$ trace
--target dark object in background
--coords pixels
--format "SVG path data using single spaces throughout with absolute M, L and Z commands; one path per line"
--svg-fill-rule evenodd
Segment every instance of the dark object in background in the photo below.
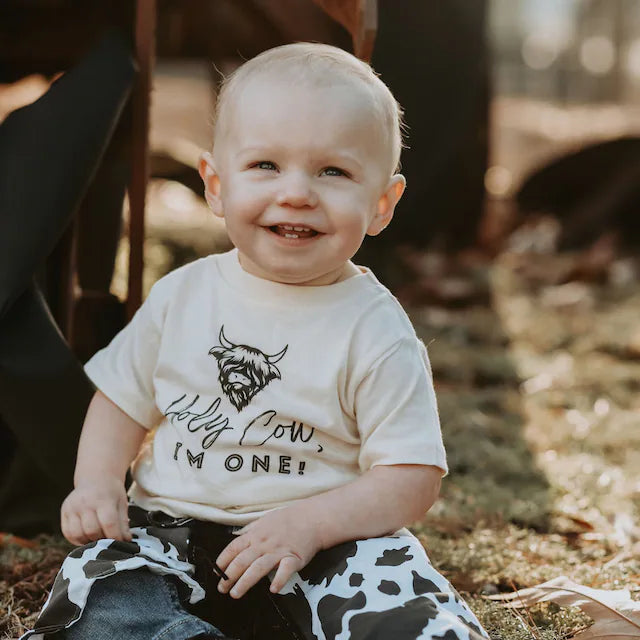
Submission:
M 73 486 L 72 478 L 78 439 L 85 414 L 94 389 L 54 323 L 42 295 L 35 286 L 31 286 L 13 305 L 0 321 L 0 433 L 5 445 L 2 451 L 2 473 L 0 477 L 0 530 L 9 531 L 25 536 L 58 529 L 60 505 Z
M 0 318 L 6 311 L 27 286 L 36 270 L 51 252 L 69 223 L 92 179 L 129 92 L 134 72 L 129 50 L 121 38 L 113 34 L 102 40 L 83 62 L 54 82 L 49 91 L 34 103 L 11 113 L 0 126 L 0 196 L 2 233 L 0 237 Z
M 68 225 L 96 171 L 126 101 L 133 80 L 134 68 L 129 49 L 121 37 L 110 33 L 76 67 L 64 75 L 36 102 L 11 114 L 0 126 L 0 355 L 0 418 L 6 471 L 0 478 L 0 528 L 24 535 L 58 528 L 58 511 L 63 497 L 70 491 L 77 441 L 93 387 L 59 332 L 38 289 L 32 283 L 33 277 Z
M 405 110 L 409 148 L 403 151 L 402 172 L 407 178 L 407 188 L 390 226 L 378 237 L 366 240 L 356 259 L 371 266 L 389 286 L 395 286 L 397 262 L 395 247 L 404 244 L 419 248 L 430 247 L 452 250 L 473 246 L 476 242 L 484 201 L 484 176 L 487 165 L 487 141 L 489 86 L 488 79 L 489 59 L 485 32 L 486 0 L 449 0 L 441 2 L 379 0 L 378 29 L 372 63 Z
M 623 248 L 640 247 L 640 137 L 623 137 L 591 145 L 552 161 L 534 173 L 524 181 L 515 198 L 521 213 L 526 214 L 545 212 L 557 216 L 562 222 L 558 249 L 577 249 L 586 247 L 608 232 L 614 232 Z
M 75 354 L 83 361 L 104 345 L 122 328 L 125 320 L 124 303 L 109 294 L 116 253 L 122 228 L 122 202 L 127 183 L 138 195 L 142 189 L 138 185 L 144 181 L 144 169 L 139 161 L 132 167 L 133 156 L 145 143 L 136 144 L 137 138 L 144 138 L 143 127 L 132 124 L 146 106 L 134 108 L 131 99 L 124 108 L 106 151 L 77 212 L 38 274 L 38 281 L 54 318 Z M 115 0 L 105 4 L 79 3 L 68 0 L 4 0 L 0 5 L 0 83 L 10 83 L 36 75 L 43 81 L 75 66 L 98 41 L 106 29 L 112 28 L 122 34 L 127 43 L 133 43 L 139 8 L 154 6 L 153 1 L 143 3 Z M 138 200 L 133 204 L 129 232 L 132 263 L 136 265 L 142 242 L 132 231 L 139 229 L 140 211 Z M 131 302 L 141 279 L 141 269 L 132 269 L 133 274 L 127 302 Z M 139 89 L 146 74 L 138 72 L 135 86 Z M 147 59 L 140 55 L 136 34 L 136 58 Z M 3 92 L 10 96 L 15 87 L 5 87 Z M 94 331 L 93 325 L 100 325 L 101 331 Z M 107 316 L 114 322 L 106 327 Z M 152 31 L 150 25 L 143 35 Z M 138 98 L 145 92 L 138 90 Z

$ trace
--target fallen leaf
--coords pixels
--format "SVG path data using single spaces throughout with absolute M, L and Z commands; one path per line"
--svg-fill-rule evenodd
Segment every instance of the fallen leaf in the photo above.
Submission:
M 567 510 L 557 510 L 552 513 L 554 520 L 554 525 L 555 529 L 564 535 L 571 534 L 580 534 L 586 532 L 591 532 L 595 531 L 595 526 L 593 523 L 577 513 L 573 513 Z
M 562 606 L 577 606 L 594 620 L 594 624 L 584 631 L 574 636 L 574 640 L 610 640 L 640 638 L 640 602 L 632 600 L 629 590 L 607 590 L 595 589 L 578 584 L 563 575 L 541 584 L 506 594 L 484 596 L 488 599 L 505 602 L 505 608 L 519 608 L 546 601 L 552 601 Z

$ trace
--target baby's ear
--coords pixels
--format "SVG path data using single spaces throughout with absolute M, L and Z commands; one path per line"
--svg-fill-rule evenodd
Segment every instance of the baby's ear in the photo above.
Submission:
M 205 189 L 205 198 L 214 215 L 224 218 L 220 196 L 220 182 L 219 177 L 215 169 L 212 154 L 208 152 L 204 152 L 201 156 L 199 162 L 199 173 L 203 181 Z
M 374 236 L 382 232 L 391 221 L 397 204 L 405 190 L 406 182 L 405 178 L 400 174 L 394 174 L 391 178 L 383 194 L 380 198 L 377 204 L 377 211 L 367 230 L 367 235 Z

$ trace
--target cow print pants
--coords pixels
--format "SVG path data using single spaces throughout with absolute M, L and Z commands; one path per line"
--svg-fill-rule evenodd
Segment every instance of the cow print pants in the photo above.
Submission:
M 133 538 L 131 542 L 103 539 L 73 550 L 65 560 L 33 630 L 22 636 L 21 640 L 73 640 L 77 638 L 110 637 L 105 634 L 105 610 L 113 612 L 114 638 L 185 640 L 193 638 L 237 638 L 241 640 L 419 640 L 478 640 L 488 637 L 479 622 L 449 582 L 433 568 L 420 542 L 406 530 L 393 536 L 347 542 L 320 552 L 301 572 L 294 574 L 279 594 L 270 594 L 268 577 L 237 601 L 216 590 L 218 579 L 213 561 L 233 537 L 234 528 L 186 519 L 177 519 L 158 512 L 147 512 L 131 504 L 129 512 Z M 137 580 L 157 590 L 157 596 L 143 601 L 142 588 L 129 590 L 121 606 L 135 611 L 136 633 L 127 629 L 117 603 L 119 580 L 128 577 L 134 586 Z M 178 608 L 162 633 L 152 629 L 152 617 L 158 613 L 148 602 L 157 602 L 157 608 L 168 617 L 169 609 L 160 603 L 170 589 Z M 149 634 L 138 631 L 146 613 L 149 617 Z M 100 588 L 91 593 L 97 580 Z M 108 579 L 118 573 L 118 581 Z M 111 603 L 100 608 L 101 601 Z

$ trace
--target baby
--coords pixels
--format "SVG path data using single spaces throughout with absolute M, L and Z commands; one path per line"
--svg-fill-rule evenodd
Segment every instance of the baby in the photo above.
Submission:
M 79 446 L 74 489 L 62 506 L 62 531 L 69 541 L 80 546 L 66 559 L 35 629 L 22 638 L 129 638 L 134 640 L 239 637 L 322 639 L 403 638 L 462 639 L 487 637 L 472 612 L 430 563 L 421 544 L 403 526 L 422 517 L 436 499 L 447 466 L 426 350 L 397 301 L 369 270 L 350 262 L 366 235 L 378 235 L 390 223 L 406 182 L 397 171 L 401 148 L 401 112 L 390 91 L 368 65 L 334 46 L 301 43 L 271 49 L 244 64 L 225 82 L 218 99 L 213 152 L 204 154 L 199 167 L 212 213 L 224 219 L 234 250 L 183 266 L 158 281 L 130 324 L 85 366 L 98 390 L 89 406 Z M 125 493 L 125 476 L 132 462 L 133 485 Z

